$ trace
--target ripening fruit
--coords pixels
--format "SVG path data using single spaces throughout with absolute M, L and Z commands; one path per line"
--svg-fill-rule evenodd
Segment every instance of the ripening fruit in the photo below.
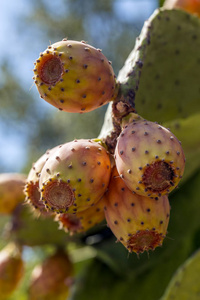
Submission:
M 169 9 L 176 9 L 174 8 L 182 9 L 190 13 L 196 14 L 199 18 L 200 16 L 200 1 L 198 0 L 166 0 L 164 4 L 164 8 Z
M 21 251 L 15 244 L 11 243 L 4 248 L 4 249 L 0 251 L 0 300 L 4 300 L 8 299 L 15 290 L 17 287 L 24 273 L 24 263 L 22 259 L 21 252 Z
M 83 211 L 78 212 L 75 214 L 64 213 L 62 214 L 56 215 L 55 219 L 59 224 L 61 229 L 65 230 L 66 232 L 71 234 L 72 235 L 76 233 L 86 232 L 87 230 L 103 221 L 105 219 L 104 208 L 105 203 L 104 202 L 104 197 L 92 206 L 89 207 Z
M 105 205 L 104 210 L 107 223 L 110 228 L 119 241 L 127 248 L 129 252 L 141 253 L 145 251 L 153 250 L 157 247 L 162 245 L 163 241 L 166 236 L 170 213 L 170 207 L 167 195 L 162 196 L 156 200 L 145 196 L 141 196 L 129 190 L 125 183 L 120 177 L 115 167 L 114 166 L 108 190 L 105 194 Z
M 24 174 L 12 173 L 3 173 L 1 174 L 0 175 L 0 214 L 11 214 L 19 203 L 23 202 L 25 198 L 24 195 L 23 190 L 25 185 L 26 177 Z
M 90 140 L 80 139 L 64 144 L 60 147 L 49 158 L 42 170 L 39 183 L 42 199 L 49 210 L 62 213 L 76 213 L 85 209 L 93 205 L 99 201 L 105 192 L 109 183 L 111 168 L 109 155 L 104 147 L 100 143 Z
M 49 46 L 40 56 L 36 61 L 34 71 L 35 76 L 33 77 L 38 90 L 43 99 L 52 105 L 64 111 L 76 113 L 81 113 L 91 111 L 107 103 L 112 100 L 117 92 L 117 86 L 115 76 L 111 64 L 98 48 L 97 49 L 83 42 L 68 40 L 65 39 Z
M 62 250 L 57 250 L 57 252 L 51 256 L 46 259 L 41 265 L 37 265 L 33 270 L 31 277 L 31 281 L 28 292 L 29 296 L 28 300 L 66 300 L 69 294 L 70 286 L 71 281 L 72 283 L 73 267 L 72 262 L 67 254 Z
M 40 175 L 42 170 L 50 155 L 51 155 L 56 151 L 59 146 L 58 146 L 46 151 L 46 153 L 41 156 L 33 165 L 27 177 L 26 184 L 24 190 L 25 196 L 26 196 L 25 200 L 38 212 L 44 216 L 45 214 L 45 216 L 49 214 L 46 209 L 44 203 L 40 200 L 39 181 Z
M 116 166 L 121 178 L 123 179 L 130 190 L 137 192 L 136 194 L 153 197 L 159 197 L 172 191 L 178 184 L 183 175 L 185 164 L 185 158 L 183 150 L 180 143 L 173 133 L 164 127 L 153 122 L 147 121 L 138 117 L 124 127 L 118 139 L 115 151 L 115 156 Z

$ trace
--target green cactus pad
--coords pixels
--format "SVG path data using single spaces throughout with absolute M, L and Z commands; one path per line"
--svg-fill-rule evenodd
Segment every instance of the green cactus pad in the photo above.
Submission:
M 180 300 L 178 299 L 185 300 L 189 299 L 194 300 L 198 300 L 200 296 L 199 273 L 200 275 L 200 250 L 198 250 L 193 256 L 186 260 L 186 261 L 177 271 L 174 275 L 164 295 L 161 299 L 162 300 Z
M 184 174 L 180 184 L 182 184 L 193 174 L 197 171 L 200 165 L 200 113 L 199 113 L 192 115 L 187 118 L 183 119 L 178 119 L 164 123 L 163 125 L 171 130 L 176 137 L 180 140 L 185 154 L 186 160 L 186 162 Z
M 125 65 L 119 73 L 118 80 L 123 83 L 122 91 L 127 89 L 126 94 L 128 94 L 128 90 L 132 87 L 135 93 L 135 106 L 137 113 L 150 120 L 160 122 L 171 120 L 177 118 L 187 117 L 192 114 L 200 110 L 200 90 L 199 86 L 200 70 L 200 54 L 198 50 L 200 47 L 200 19 L 181 10 L 167 10 L 161 9 L 155 11 L 151 18 L 146 22 L 139 38 L 140 43 L 136 43 L 135 48 L 130 55 Z M 138 61 L 143 63 L 143 67 L 139 64 Z M 137 73 L 137 80 L 133 79 Z M 134 82 L 139 81 L 137 85 Z

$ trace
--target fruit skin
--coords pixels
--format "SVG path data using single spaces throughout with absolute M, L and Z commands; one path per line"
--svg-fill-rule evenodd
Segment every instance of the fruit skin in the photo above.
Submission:
M 170 207 L 167 195 L 158 198 L 157 200 L 147 197 L 139 195 L 130 191 L 124 182 L 119 176 L 119 175 L 115 166 L 112 173 L 108 190 L 105 194 L 105 205 L 104 210 L 107 223 L 110 228 L 119 241 L 131 252 L 141 253 L 145 251 L 154 250 L 157 246 L 161 246 L 165 237 L 166 236 L 170 213 Z
M 57 250 L 56 253 L 46 258 L 46 259 L 41 265 L 37 265 L 33 270 L 31 277 L 31 281 L 28 292 L 29 294 L 29 300 L 66 300 L 69 294 L 70 284 L 72 282 L 73 270 L 73 266 L 71 261 L 68 255 L 62 250 Z
M 64 213 L 76 213 L 85 209 L 93 205 L 99 201 L 105 192 L 109 183 L 111 168 L 109 155 L 104 147 L 100 143 L 90 140 L 80 139 L 64 144 L 54 153 L 49 158 L 42 170 L 39 183 L 42 199 L 46 205 L 47 209 L 57 212 Z
M 13 293 L 20 281 L 24 273 L 24 262 L 23 262 L 21 254 L 21 250 L 13 243 L 9 243 L 4 249 L 0 251 L 0 296 L 1 300 L 5 300 L 9 298 L 12 293 Z
M 26 179 L 26 175 L 22 174 L 14 173 L 3 173 L 1 174 L 0 175 L 0 214 L 11 214 L 15 209 L 18 204 L 24 201 L 24 195 L 23 191 Z
M 104 198 L 104 197 L 97 202 L 97 203 L 92 206 L 89 207 L 83 211 L 77 212 L 76 214 L 72 214 L 66 213 L 60 214 L 55 217 L 55 221 L 59 222 L 60 228 L 64 230 L 71 235 L 78 233 L 86 232 L 87 230 L 103 221 L 105 219 L 104 208 L 105 203 Z
M 100 50 L 93 47 L 83 42 L 68 40 L 64 39 L 49 46 L 40 56 L 36 61 L 35 65 L 34 74 L 35 83 L 40 94 L 43 99 L 52 105 L 64 111 L 76 113 L 81 113 L 91 111 L 111 101 L 117 91 L 117 86 L 114 72 L 110 63 Z
M 42 170 L 50 155 L 51 155 L 62 145 L 59 145 L 55 147 L 46 151 L 33 165 L 27 177 L 26 184 L 24 190 L 25 196 L 26 196 L 25 200 L 30 204 L 32 208 L 40 214 L 44 216 L 50 215 L 49 214 L 46 209 L 44 204 L 40 199 L 39 182 L 39 178 Z
M 199 17 L 200 17 L 200 1 L 198 0 L 166 0 L 164 4 L 164 8 L 168 9 L 172 9 L 177 8 L 182 9 L 190 13 L 195 14 Z
M 125 125 L 118 139 L 115 151 L 115 156 L 116 166 L 121 178 L 123 179 L 130 190 L 137 192 L 137 194 L 152 197 L 157 197 L 171 192 L 178 184 L 184 173 L 185 161 L 184 153 L 180 143 L 173 133 L 164 127 L 156 123 L 144 120 L 139 116 L 135 114 L 132 114 L 127 125 L 125 120 L 124 123 Z

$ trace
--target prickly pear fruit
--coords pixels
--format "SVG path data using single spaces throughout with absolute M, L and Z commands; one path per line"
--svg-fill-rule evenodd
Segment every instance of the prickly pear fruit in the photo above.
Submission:
M 179 141 L 174 135 L 174 134 L 164 127 L 153 122 L 147 121 L 135 114 L 131 114 L 133 119 L 130 118 L 130 123 L 124 127 L 118 139 L 115 151 L 116 166 L 121 178 L 125 181 L 130 190 L 137 192 L 136 194 L 153 197 L 157 197 L 168 193 L 174 189 L 178 184 L 183 175 L 185 164 L 185 158 L 183 150 Z
M 57 212 L 64 213 L 75 213 L 84 210 L 98 202 L 105 192 L 109 182 L 111 169 L 109 156 L 105 148 L 100 143 L 90 140 L 80 139 L 64 144 L 51 155 L 42 170 L 39 183 L 42 199 L 46 205 L 47 209 Z
M 125 183 L 119 176 L 119 175 L 115 166 L 112 173 L 108 190 L 105 194 L 105 208 L 104 206 L 106 220 L 109 227 L 120 242 L 131 252 L 141 253 L 145 251 L 154 250 L 157 246 L 161 246 L 166 235 L 169 219 L 170 211 L 170 207 L 167 195 L 162 196 L 156 200 L 145 196 L 141 196 L 129 190 Z
M 75 233 L 79 233 L 87 231 L 87 230 L 103 221 L 105 218 L 104 209 L 103 209 L 105 204 L 104 202 L 104 198 L 100 199 L 95 205 L 89 207 L 83 211 L 81 211 L 75 214 L 64 213 L 56 216 L 55 219 L 59 224 L 61 229 L 65 230 L 68 234 L 69 231 L 70 235 L 72 235 Z
M 12 293 L 13 293 L 20 281 L 24 273 L 24 263 L 22 259 L 21 252 L 21 250 L 13 243 L 9 243 L 0 253 L 0 298 L 1 300 L 5 300 L 9 298 Z
M 35 65 L 34 74 L 35 83 L 42 98 L 49 103 L 63 111 L 72 112 L 86 112 L 91 111 L 107 103 L 112 100 L 117 90 L 117 86 L 114 72 L 110 63 L 100 50 L 93 47 L 83 42 L 73 41 L 64 39 L 64 40 L 51 45 L 40 56 L 36 61 Z
M 23 191 L 26 179 L 26 177 L 24 174 L 12 173 L 4 173 L 0 174 L 0 214 L 11 214 L 19 203 L 24 201 L 24 195 Z
M 68 296 L 70 287 L 69 288 L 70 283 L 73 273 L 73 268 L 71 260 L 65 252 L 59 249 L 56 253 L 46 259 L 42 264 L 37 266 L 33 269 L 29 291 L 29 300 L 66 300 Z
M 25 199 L 28 203 L 40 213 L 43 215 L 48 215 L 49 213 L 46 209 L 44 204 L 40 199 L 39 183 L 39 179 L 42 169 L 44 166 L 50 155 L 54 153 L 57 149 L 57 148 L 61 146 L 57 146 L 45 152 L 33 165 L 27 177 L 26 183 L 24 191 L 26 197 Z
M 198 15 L 200 18 L 200 1 L 198 0 L 166 0 L 164 4 L 164 8 L 169 9 L 173 9 L 175 8 L 182 9 L 190 13 Z

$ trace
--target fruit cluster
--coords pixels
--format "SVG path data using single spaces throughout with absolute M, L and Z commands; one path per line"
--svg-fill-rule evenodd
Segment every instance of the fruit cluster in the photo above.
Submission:
M 49 300 L 58 299 L 62 300 L 67 298 L 73 281 L 74 272 L 71 258 L 66 249 L 57 246 L 53 254 L 46 254 L 46 257 L 42 259 L 42 261 L 34 267 L 31 274 L 30 281 L 27 287 L 27 299 L 32 300 Z M 10 297 L 16 290 L 22 281 L 26 271 L 26 262 L 24 259 L 24 250 L 26 243 L 25 243 L 19 239 L 12 238 L 12 242 L 10 241 L 0 250 L 0 299 L 5 300 L 10 299 Z M 0 176 L 0 216 L 10 216 L 11 219 L 8 227 L 11 227 L 8 231 L 5 229 L 4 233 L 10 237 L 13 227 L 24 226 L 17 224 L 23 222 L 17 213 L 25 207 L 24 202 L 24 189 L 26 182 L 26 177 L 24 174 L 12 173 L 2 173 Z M 31 199 L 37 199 L 39 194 L 36 186 L 30 186 L 29 192 L 33 193 Z M 42 214 L 46 216 L 48 212 L 42 209 L 42 204 L 39 208 Z M 14 221 L 15 216 L 18 222 Z
M 144 119 L 135 112 L 129 112 L 120 118 L 120 132 L 116 140 L 114 153 L 110 152 L 104 139 L 83 140 L 85 139 L 75 140 L 58 146 L 46 152 L 33 166 L 28 176 L 25 191 L 27 201 L 33 205 L 41 214 L 51 214 L 64 230 L 71 234 L 83 232 L 106 218 L 107 224 L 120 242 L 131 252 L 140 253 L 146 251 L 153 250 L 162 243 L 167 233 L 170 211 L 168 195 L 178 184 L 183 175 L 185 163 L 183 150 L 179 141 L 170 130 L 156 123 Z M 120 84 L 116 79 L 111 64 L 101 51 L 83 42 L 69 41 L 65 39 L 48 47 L 36 61 L 34 71 L 34 81 L 42 98 L 59 109 L 67 112 L 82 113 L 93 110 L 112 101 L 117 107 Z

